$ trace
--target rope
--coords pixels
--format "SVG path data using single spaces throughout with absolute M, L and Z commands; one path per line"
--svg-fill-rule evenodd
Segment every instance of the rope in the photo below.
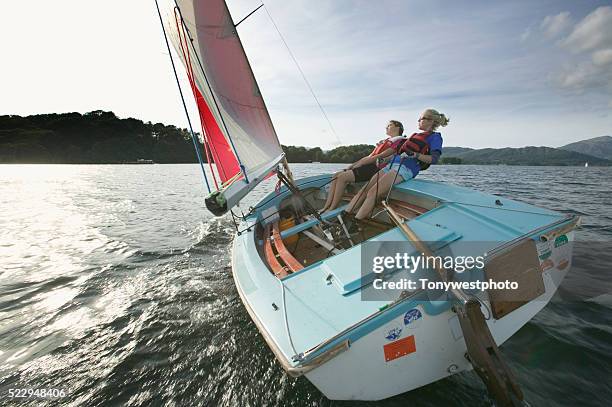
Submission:
M 330 120 L 321 104 L 318 99 L 312 87 L 306 77 L 297 60 L 288 45 L 271 15 L 268 9 L 264 3 L 264 8 L 273 25 L 292 59 L 300 73 L 304 81 L 322 113 L 326 120 L 334 136 L 339 144 L 343 144 L 341 140 L 337 134 Z
M 155 0 L 155 2 L 163 33 L 168 52 L 178 88 L 188 123 L 192 139 L 198 160 L 205 182 L 205 184 L 209 193 L 211 192 L 210 186 L 206 175 L 201 155 L 198 148 L 197 143 L 186 104 L 178 76 L 167 36 L 158 2 L 159 1 Z

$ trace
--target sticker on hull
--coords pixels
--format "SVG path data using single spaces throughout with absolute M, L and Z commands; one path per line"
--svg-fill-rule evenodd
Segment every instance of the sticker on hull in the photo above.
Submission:
M 385 337 L 387 340 L 392 341 L 396 340 L 397 339 L 401 336 L 402 328 L 398 327 L 395 327 L 388 331 Z
M 411 335 L 383 346 L 385 361 L 388 362 L 410 354 L 416 352 L 416 347 L 414 335 Z
M 417 309 L 412 309 L 405 313 L 404 318 L 404 324 L 407 325 L 411 324 L 418 320 L 422 318 L 422 313 Z
M 564 245 L 568 243 L 569 241 L 568 237 L 564 234 L 564 235 L 559 236 L 555 239 L 554 246 L 556 248 Z

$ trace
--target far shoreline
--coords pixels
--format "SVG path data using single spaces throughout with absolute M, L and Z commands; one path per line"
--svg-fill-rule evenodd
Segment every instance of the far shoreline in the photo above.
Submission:
M 562 168 L 569 167 L 582 168 L 611 168 L 607 165 L 588 164 L 590 165 L 587 167 L 580 165 L 571 164 L 565 165 L 550 165 L 544 164 L 540 165 L 526 164 L 497 164 L 475 163 L 468 163 L 456 164 L 445 163 L 441 164 L 436 164 L 436 167 L 446 167 L 444 166 L 461 167 L 488 166 L 493 167 L 557 167 Z M 187 163 L 183 162 L 169 163 L 149 163 L 145 164 L 141 163 L 41 163 L 23 162 L 21 163 L 0 163 L 0 165 L 42 165 L 72 165 L 76 166 L 91 165 L 105 165 L 128 166 L 143 166 L 147 167 L 153 165 L 200 165 L 196 162 Z M 289 162 L 289 164 L 300 164 L 323 165 L 348 165 L 349 163 L 336 162 L 334 163 L 322 163 L 320 162 L 315 164 L 310 162 Z M 208 162 L 203 164 L 207 166 Z

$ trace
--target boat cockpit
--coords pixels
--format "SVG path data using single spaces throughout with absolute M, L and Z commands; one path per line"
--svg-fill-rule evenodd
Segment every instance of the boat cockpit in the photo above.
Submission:
M 328 194 L 324 187 L 311 187 L 300 190 L 300 197 L 292 194 L 282 199 L 274 206 L 263 212 L 262 220 L 255 231 L 259 253 L 263 261 L 274 275 L 281 279 L 304 268 L 340 253 L 395 227 L 387 212 L 380 204 L 375 207 L 369 219 L 359 221 L 359 229 L 349 231 L 344 221 L 344 209 L 352 198 L 361 191 L 363 184 L 358 183 L 349 186 L 339 207 L 333 210 L 322 213 L 318 218 L 312 214 L 313 209 L 318 212 L 324 205 Z M 394 189 L 389 196 L 388 205 L 404 220 L 413 219 L 436 207 L 439 203 L 430 197 L 419 196 L 400 189 Z

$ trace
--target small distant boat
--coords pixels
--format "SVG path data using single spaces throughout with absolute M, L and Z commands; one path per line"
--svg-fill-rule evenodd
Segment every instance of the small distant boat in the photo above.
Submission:
M 587 162 L 585 162 L 584 166 L 585 168 L 589 167 L 589 163 Z
M 280 185 L 243 215 L 232 214 L 236 228 L 231 255 L 232 272 L 237 291 L 246 309 L 279 363 L 291 376 L 306 376 L 327 398 L 338 400 L 379 400 L 409 391 L 474 367 L 498 405 L 515 405 L 524 397 L 497 349 L 548 304 L 570 267 L 574 232 L 580 218 L 442 182 L 415 179 L 395 185 L 388 198 L 357 234 L 342 225 L 341 208 L 321 214 L 331 174 L 294 180 L 229 12 L 223 0 L 177 0 L 168 3 L 160 20 L 185 66 L 206 132 L 204 147 L 217 188 L 204 200 L 208 209 L 218 217 L 232 210 L 255 186 L 276 172 Z M 406 253 L 460 253 L 467 257 L 485 253 L 484 274 L 499 279 L 522 278 L 518 297 L 500 297 L 498 290 L 449 290 L 450 299 L 441 301 L 423 289 L 405 290 L 390 298 L 363 300 L 374 288 L 375 273 L 362 258 L 370 244 L 397 242 Z M 459 281 L 465 275 L 451 266 L 434 266 L 442 282 Z M 391 280 L 410 276 L 409 270 L 398 268 L 385 275 Z M 420 267 L 414 275 L 421 276 L 428 271 Z

